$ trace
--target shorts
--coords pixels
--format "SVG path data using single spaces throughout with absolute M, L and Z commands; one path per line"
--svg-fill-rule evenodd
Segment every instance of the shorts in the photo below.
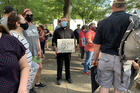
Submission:
M 120 61 L 120 57 L 115 55 L 105 54 L 107 53 L 102 53 L 101 57 L 98 63 L 97 78 L 97 80 L 100 86 L 104 88 L 111 88 L 112 86 L 118 90 L 121 91 L 126 91 L 128 89 L 130 82 L 131 69 L 132 61 L 125 61 L 124 64 L 124 69 L 125 69 L 123 73 L 123 83 L 120 81 L 122 80 L 121 77 L 121 71 L 122 65 Z
M 33 62 L 32 63 L 30 67 L 30 71 L 28 79 L 27 89 L 30 90 L 32 87 L 34 80 L 39 68 L 39 65 L 37 63 Z
M 37 60 L 37 56 L 33 56 L 32 61 L 36 63 L 41 63 L 43 59 L 42 58 L 38 59 Z

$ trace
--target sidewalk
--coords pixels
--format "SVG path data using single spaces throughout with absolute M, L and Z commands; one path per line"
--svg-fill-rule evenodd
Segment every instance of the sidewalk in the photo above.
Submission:
M 72 54 L 71 67 L 71 75 L 73 82 L 72 84 L 67 83 L 65 79 L 64 66 L 63 69 L 63 77 L 62 84 L 60 85 L 56 85 L 56 60 L 55 55 L 53 51 L 48 51 L 47 50 L 46 55 L 43 62 L 43 69 L 41 78 L 41 82 L 42 82 L 47 85 L 47 87 L 38 89 L 36 89 L 37 91 L 37 93 L 91 93 L 91 85 L 90 76 L 84 75 L 83 72 L 83 66 L 82 66 L 80 61 L 79 60 L 81 59 L 79 59 L 77 54 Z M 133 89 L 136 91 L 132 93 L 140 93 L 140 90 Z M 97 91 L 94 93 L 98 93 L 98 89 Z M 114 92 L 109 92 L 112 93 Z

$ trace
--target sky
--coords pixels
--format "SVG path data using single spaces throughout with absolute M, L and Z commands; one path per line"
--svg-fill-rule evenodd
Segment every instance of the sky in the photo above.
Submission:
M 109 0 L 112 2 L 110 4 L 111 6 L 114 0 Z

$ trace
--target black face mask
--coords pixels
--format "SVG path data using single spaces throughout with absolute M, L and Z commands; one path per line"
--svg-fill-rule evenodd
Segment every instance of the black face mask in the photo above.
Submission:
M 25 19 L 29 22 L 32 22 L 33 18 L 33 15 L 27 15 Z
M 29 26 L 27 22 L 23 24 L 20 24 L 20 26 L 23 30 L 27 30 Z

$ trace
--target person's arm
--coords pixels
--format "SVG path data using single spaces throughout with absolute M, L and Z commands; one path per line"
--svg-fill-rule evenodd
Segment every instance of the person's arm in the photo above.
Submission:
M 77 42 L 75 38 L 74 31 L 71 30 L 72 34 L 71 32 L 71 38 L 74 39 L 75 49 L 75 53 L 77 48 L 77 43 L 75 42 Z
M 44 32 L 41 32 L 41 36 L 40 34 L 39 38 L 44 38 L 45 34 Z
M 45 36 L 49 36 L 47 35 L 51 34 L 50 31 L 49 33 L 45 34 Z
M 51 34 L 49 30 L 47 31 L 49 32 L 44 35 L 47 36 L 50 34 Z
M 57 41 L 57 31 L 55 29 L 52 40 L 52 45 L 54 49 L 56 56 L 57 54 L 57 45 L 56 47 L 57 43 L 56 45 Z
M 138 70 L 139 68 L 140 70 L 140 68 L 139 64 L 134 61 L 133 60 L 132 64 L 134 68 Z
M 28 79 L 29 73 L 29 66 L 26 55 L 25 55 L 19 60 L 20 74 L 20 82 L 18 90 L 18 93 L 28 93 L 27 86 Z
M 103 25 L 99 23 L 98 26 L 97 31 L 95 35 L 94 42 L 93 40 L 94 46 L 94 57 L 92 65 L 93 63 L 93 67 L 95 64 L 96 66 L 99 58 L 100 50 L 103 40 L 102 32 L 103 30 Z
M 86 40 L 88 44 L 93 44 L 93 41 L 91 39 L 92 37 L 90 32 L 87 32 L 86 35 Z
M 97 44 L 94 44 L 94 54 L 93 63 L 92 61 L 93 66 L 96 65 L 97 65 L 98 57 L 99 59 L 100 49 L 101 45 Z
M 42 58 L 41 57 L 41 50 L 40 41 L 38 37 L 38 59 Z

